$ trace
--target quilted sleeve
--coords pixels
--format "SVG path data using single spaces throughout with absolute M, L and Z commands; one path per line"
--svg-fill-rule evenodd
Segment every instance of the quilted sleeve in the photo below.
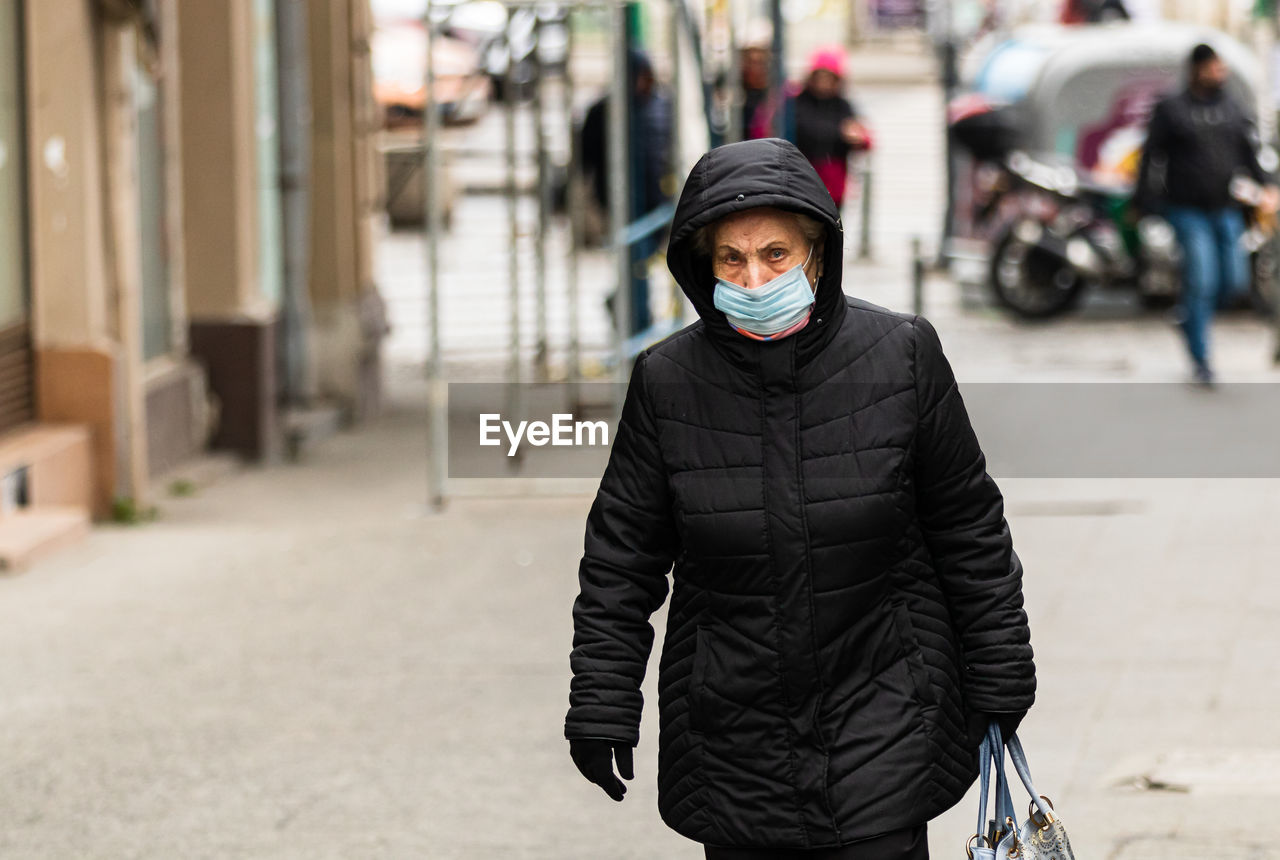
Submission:
M 668 589 L 667 575 L 676 553 L 677 539 L 667 481 L 659 452 L 655 423 L 644 392 L 643 370 L 646 357 L 643 353 L 633 371 L 609 461 L 587 519 L 584 554 L 579 566 L 580 592 L 573 606 L 574 633 L 571 666 L 570 705 L 565 724 L 566 738 L 595 737 L 638 743 L 642 703 L 641 686 L 655 635 L 649 618 L 664 602 Z
M 1027 617 L 1023 608 L 1022 566 L 1013 548 L 1000 491 L 986 471 L 985 458 L 973 430 L 951 368 L 933 326 L 919 316 L 915 320 L 915 385 L 918 415 L 914 472 L 917 514 L 956 628 L 966 671 L 966 700 L 970 710 L 994 714 L 1026 712 L 1034 702 L 1035 672 Z

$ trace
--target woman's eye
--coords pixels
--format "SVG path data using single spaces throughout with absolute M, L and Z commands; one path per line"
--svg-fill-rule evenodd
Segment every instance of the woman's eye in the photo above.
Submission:
M 780 249 L 773 249 L 770 253 L 770 258 L 775 261 L 783 259 L 785 256 L 785 252 Z

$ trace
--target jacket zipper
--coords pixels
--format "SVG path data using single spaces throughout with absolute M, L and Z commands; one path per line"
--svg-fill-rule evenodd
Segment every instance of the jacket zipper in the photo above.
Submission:
M 817 646 L 816 605 L 813 589 L 813 575 L 810 548 L 811 543 L 806 513 L 801 442 L 801 393 L 799 387 L 796 343 L 791 344 L 791 371 L 793 387 L 795 429 L 795 465 L 800 495 L 798 504 L 805 546 L 806 597 L 808 602 L 811 646 L 818 694 L 813 713 L 813 726 L 818 745 L 823 755 L 823 769 L 822 798 L 837 842 L 841 841 L 840 829 L 831 805 L 828 786 L 830 759 L 828 747 L 822 729 L 820 716 L 825 697 L 825 687 L 822 680 L 821 667 Z

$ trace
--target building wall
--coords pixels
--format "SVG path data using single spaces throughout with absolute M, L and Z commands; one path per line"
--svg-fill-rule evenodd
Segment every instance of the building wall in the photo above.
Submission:
M 98 23 L 92 5 L 78 0 L 48 0 L 26 4 L 26 41 L 28 166 L 33 341 L 36 347 L 37 416 L 41 421 L 82 423 L 90 427 L 94 461 L 96 513 L 108 511 L 113 497 L 132 488 L 128 440 L 131 432 L 126 369 L 128 360 L 118 339 L 118 311 L 111 299 L 114 286 L 107 243 L 101 68 Z
M 368 47 L 372 26 L 367 0 L 315 0 L 309 10 L 312 111 L 311 207 L 313 230 L 310 252 L 310 293 L 318 385 L 322 395 L 338 403 L 351 420 L 359 420 L 376 412 L 380 385 L 379 343 L 385 332 L 385 314 L 372 274 L 372 232 L 379 188 L 373 138 L 376 128 Z
M 270 0 L 117 2 L 113 0 L 25 0 L 24 69 L 32 333 L 39 421 L 80 423 L 91 430 L 95 511 L 104 516 L 119 495 L 143 502 L 156 478 L 199 451 L 208 440 L 259 459 L 273 459 L 279 447 L 282 422 L 277 383 L 278 285 L 264 293 L 263 260 L 280 259 L 280 229 L 261 221 L 280 217 L 261 198 L 270 189 L 273 153 L 260 137 L 263 97 L 275 84 L 263 76 Z M 372 229 L 377 185 L 371 141 L 373 117 L 367 41 L 369 18 L 366 0 L 313 0 L 309 33 L 313 101 L 309 296 L 316 311 L 310 353 L 324 393 L 356 417 L 371 413 L 378 386 L 376 370 L 380 304 L 372 278 Z M 164 320 L 168 336 L 150 340 L 144 355 L 143 319 Z M 161 298 L 168 298 L 163 315 L 147 314 Z M 158 16 L 143 21 L 143 7 Z
M 213 446 L 239 452 L 254 459 L 273 459 L 280 449 L 277 414 L 274 348 L 278 302 L 264 293 L 260 262 L 270 249 L 262 248 L 258 179 L 258 119 L 255 97 L 255 6 L 253 0 L 227 0 L 221 3 L 180 3 L 177 36 L 182 67 L 179 104 L 182 144 L 184 217 L 182 243 L 187 268 L 186 295 L 192 352 L 207 370 L 210 386 L 219 403 L 219 422 L 212 438 Z

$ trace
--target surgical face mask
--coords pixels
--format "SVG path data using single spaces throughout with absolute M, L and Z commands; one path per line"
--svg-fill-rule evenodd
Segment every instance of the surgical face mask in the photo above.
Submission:
M 807 317 L 815 300 L 814 292 L 804 272 L 814 250 L 812 246 L 804 263 L 791 268 L 758 288 L 750 289 L 722 279 L 717 279 L 714 295 L 714 306 L 724 313 L 729 323 L 737 328 L 765 338 L 782 332 L 798 324 Z

